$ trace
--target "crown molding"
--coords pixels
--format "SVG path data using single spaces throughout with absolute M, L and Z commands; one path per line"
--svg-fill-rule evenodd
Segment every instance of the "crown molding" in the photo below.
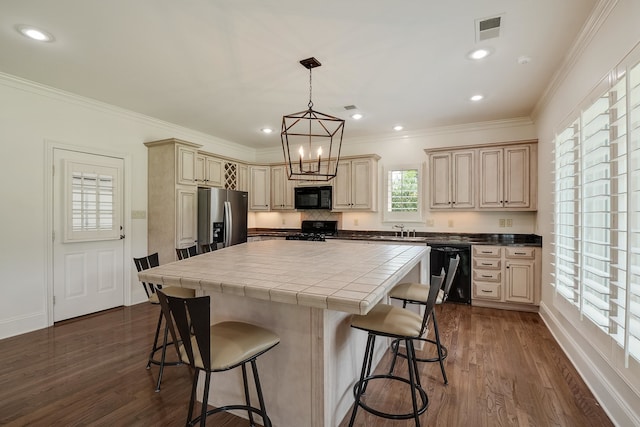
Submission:
M 595 5 L 593 10 L 569 52 L 565 56 L 563 61 L 559 68 L 554 75 L 536 104 L 530 117 L 537 118 L 541 111 L 546 107 L 561 85 L 566 80 L 574 66 L 617 4 L 619 0 L 601 0 Z
M 238 153 L 235 157 L 246 158 L 254 158 L 255 150 L 251 148 L 201 132 L 139 113 L 89 98 L 5 73 L 0 72 L 0 85 L 9 87 L 77 106 L 144 124 L 165 130 L 169 136 L 187 140 L 195 140 L 200 143 L 204 141 L 221 146 L 233 152 Z

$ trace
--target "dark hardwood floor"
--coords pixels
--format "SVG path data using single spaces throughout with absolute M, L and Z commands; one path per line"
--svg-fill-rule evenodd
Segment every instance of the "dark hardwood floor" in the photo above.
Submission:
M 119 308 L 70 321 L 45 329 L 0 341 L 0 425 L 23 426 L 184 426 L 192 374 L 187 366 L 166 368 L 161 393 L 153 392 L 158 368 L 145 369 L 147 353 L 152 340 L 159 307 L 145 303 L 130 307 Z M 444 386 L 438 364 L 432 363 L 420 364 L 422 382 L 430 398 L 429 409 L 421 417 L 422 425 L 445 426 L 607 426 L 613 425 L 536 314 L 487 309 L 453 304 L 437 307 L 442 341 L 450 349 L 446 364 L 449 384 Z M 368 402 L 382 409 L 403 410 L 411 402 L 406 389 L 394 384 L 372 384 L 367 391 Z M 413 426 L 413 421 L 391 421 L 374 417 L 359 410 L 355 425 L 368 427 Z M 209 425 L 223 427 L 247 426 L 247 420 L 223 414 L 209 420 Z M 390 360 L 388 353 L 380 365 L 387 367 Z M 406 369 L 406 364 L 400 364 L 396 372 Z M 348 425 L 348 415 L 339 427 Z M 269 389 L 265 391 L 268 405 Z

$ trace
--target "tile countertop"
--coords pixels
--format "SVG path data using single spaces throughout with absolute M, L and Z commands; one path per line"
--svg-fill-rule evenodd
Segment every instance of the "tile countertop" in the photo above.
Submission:
M 237 245 L 149 269 L 138 273 L 139 280 L 166 286 L 178 286 L 249 297 L 260 299 L 358 314 L 365 314 L 383 298 L 391 288 L 406 276 L 414 267 L 427 258 L 430 251 L 430 247 L 418 245 L 369 244 L 336 240 L 321 242 L 277 240 L 266 240 L 258 242 Z
M 406 242 L 430 244 L 466 244 L 489 245 L 522 246 L 531 246 L 542 247 L 542 237 L 534 234 L 507 234 L 485 233 L 431 233 L 417 232 L 416 237 L 406 238 L 400 238 L 389 232 L 379 231 L 362 231 L 340 230 L 336 236 L 327 236 L 328 239 L 334 240 L 338 239 L 347 240 L 353 240 L 399 242 Z M 253 236 L 285 237 L 289 234 L 293 234 L 299 232 L 299 230 L 293 229 L 250 229 L 248 235 Z

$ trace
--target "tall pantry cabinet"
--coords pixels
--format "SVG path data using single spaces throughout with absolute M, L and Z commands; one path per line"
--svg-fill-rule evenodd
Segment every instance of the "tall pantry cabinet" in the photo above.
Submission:
M 160 265 L 176 260 L 175 247 L 186 247 L 194 245 L 197 239 L 197 203 L 196 162 L 199 145 L 177 139 L 172 138 L 164 140 L 145 143 L 148 149 L 148 248 L 151 253 L 158 252 Z

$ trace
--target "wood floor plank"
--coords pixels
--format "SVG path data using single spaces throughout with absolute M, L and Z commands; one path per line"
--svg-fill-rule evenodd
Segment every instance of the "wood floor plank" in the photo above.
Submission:
M 192 376 L 188 366 L 166 367 L 161 392 L 154 392 L 158 368 L 145 369 L 159 308 L 146 303 L 117 309 L 58 324 L 52 327 L 0 341 L 0 426 L 184 426 Z M 419 363 L 421 379 L 430 401 L 429 408 L 421 417 L 422 425 L 449 426 L 611 426 L 611 423 L 537 314 L 487 309 L 454 304 L 436 307 L 442 340 L 449 350 L 446 366 L 449 384 L 444 386 L 438 363 Z M 385 410 L 409 411 L 411 401 L 408 389 L 397 384 L 371 384 L 367 392 L 367 400 Z M 414 426 L 413 421 L 394 421 L 379 418 L 359 410 L 355 425 L 365 427 L 393 427 Z M 221 414 L 210 420 L 209 425 L 221 427 L 245 427 L 248 421 L 228 414 Z M 406 376 L 406 361 L 400 358 L 395 372 Z M 386 371 L 392 358 L 386 354 L 378 372 Z M 428 347 L 421 351 L 422 355 L 432 354 L 434 348 Z M 349 413 L 339 426 L 348 426 Z M 273 391 L 265 390 L 267 404 Z

